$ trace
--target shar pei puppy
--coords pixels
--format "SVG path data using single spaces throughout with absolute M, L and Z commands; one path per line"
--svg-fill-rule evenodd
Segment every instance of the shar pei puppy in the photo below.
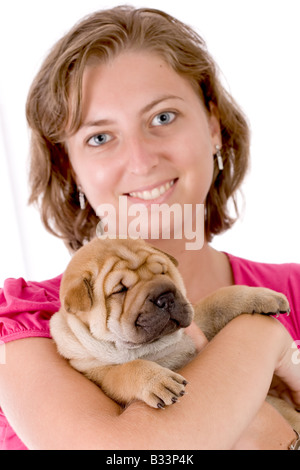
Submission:
M 276 314 L 289 311 L 289 303 L 284 295 L 264 288 L 243 286 L 233 286 L 222 288 L 205 298 L 194 307 L 188 301 L 185 288 L 174 258 L 148 244 L 143 239 L 100 239 L 96 238 L 77 251 L 71 260 L 63 276 L 60 291 L 61 308 L 50 320 L 51 333 L 60 354 L 70 361 L 71 365 L 101 387 L 105 394 L 124 406 L 134 400 L 142 400 L 152 407 L 161 408 L 174 403 L 185 393 L 186 379 L 174 371 L 181 368 L 195 356 L 195 349 L 192 339 L 183 331 L 194 319 L 209 341 L 233 318 L 243 313 Z M 299 414 L 284 403 L 290 422 L 300 430 Z

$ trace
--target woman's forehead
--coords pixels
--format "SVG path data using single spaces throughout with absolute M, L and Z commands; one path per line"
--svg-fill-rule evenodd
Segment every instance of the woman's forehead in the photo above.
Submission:
M 140 112 L 145 112 L 152 108 L 155 104 L 167 99 L 174 99 L 183 100 L 187 98 L 193 99 L 197 96 L 190 81 L 183 77 L 173 69 L 170 65 L 159 56 L 151 53 L 144 54 L 138 53 L 125 53 L 107 63 L 103 63 L 86 67 L 83 77 L 82 99 L 83 101 L 83 120 L 88 119 L 89 112 L 92 110 L 93 106 L 104 109 L 107 105 L 111 110 L 114 106 L 121 107 L 132 103 L 132 107 L 136 102 Z

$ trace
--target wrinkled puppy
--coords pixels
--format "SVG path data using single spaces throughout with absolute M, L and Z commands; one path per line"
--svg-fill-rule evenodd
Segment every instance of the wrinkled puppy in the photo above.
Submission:
M 182 367 L 192 359 L 195 354 L 194 344 L 184 331 L 194 318 L 209 340 L 232 319 L 242 313 L 254 313 L 275 314 L 289 311 L 289 305 L 285 296 L 268 289 L 243 286 L 233 286 L 220 289 L 200 302 L 194 309 L 187 300 L 183 281 L 176 267 L 176 260 L 140 239 L 113 240 L 94 239 L 75 253 L 63 276 L 60 291 L 61 308 L 50 320 L 51 333 L 61 355 L 69 360 L 71 365 L 101 387 L 106 394 L 120 404 L 125 405 L 138 398 L 153 407 L 162 407 L 174 403 L 184 394 L 187 383 L 183 377 L 173 371 Z

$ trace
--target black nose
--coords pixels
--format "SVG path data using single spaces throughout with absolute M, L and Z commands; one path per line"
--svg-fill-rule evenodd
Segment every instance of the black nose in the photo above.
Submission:
M 175 304 L 175 296 L 173 292 L 167 292 L 159 295 L 157 298 L 153 299 L 153 303 L 158 307 L 161 309 L 166 310 L 169 312 L 174 308 Z

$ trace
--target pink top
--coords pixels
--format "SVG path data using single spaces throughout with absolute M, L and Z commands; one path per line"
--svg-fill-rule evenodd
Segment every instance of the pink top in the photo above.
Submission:
M 49 331 L 49 319 L 60 308 L 59 295 L 59 290 L 61 275 L 51 280 L 40 282 L 26 282 L 22 279 L 7 279 L 3 287 L 0 291 L 0 342 L 7 342 L 18 339 L 32 337 L 52 338 Z M 286 264 L 278 265 L 257 263 L 228 255 L 231 265 L 235 284 L 268 287 L 274 290 L 282 292 L 288 297 L 291 307 L 291 316 L 282 316 L 278 318 L 286 327 L 295 340 L 300 340 L 300 264 Z M 17 436 L 0 409 L 0 450 L 26 450 L 26 447 Z

